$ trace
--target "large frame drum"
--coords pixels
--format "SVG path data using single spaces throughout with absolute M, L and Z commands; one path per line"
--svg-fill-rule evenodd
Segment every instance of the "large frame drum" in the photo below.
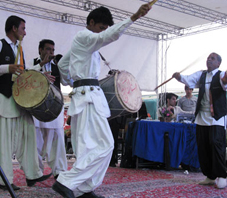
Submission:
M 57 118 L 61 111 L 63 107 L 63 97 L 61 91 L 57 87 L 50 83 L 46 76 L 40 72 L 33 70 L 28 70 L 19 76 L 15 81 L 12 88 L 13 92 L 12 94 L 15 101 L 18 105 L 24 109 L 28 110 L 33 116 L 39 120 L 44 122 L 48 122 L 53 120 Z
M 128 72 L 124 71 L 114 71 L 116 72 L 99 81 L 100 86 L 102 89 L 106 97 L 111 112 L 111 116 L 109 120 L 119 116 L 122 116 L 131 113 L 135 113 L 141 108 L 142 104 L 142 96 L 141 91 L 138 84 L 133 75 Z

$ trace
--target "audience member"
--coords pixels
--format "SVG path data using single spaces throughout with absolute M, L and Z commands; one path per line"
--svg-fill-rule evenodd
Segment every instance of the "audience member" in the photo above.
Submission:
M 191 111 L 189 112 L 184 111 L 178 106 L 176 106 L 176 102 L 178 97 L 176 94 L 172 93 L 167 93 L 166 96 L 166 104 L 165 109 L 167 109 L 170 115 L 168 116 L 164 119 L 163 115 L 162 117 L 162 112 L 163 108 L 161 106 L 158 110 L 158 119 L 161 121 L 165 121 L 169 122 L 172 121 L 176 121 L 177 115 L 177 114 L 182 113 L 188 114 L 192 114 L 195 113 Z
M 195 112 L 196 105 L 197 99 L 197 97 L 192 95 L 193 88 L 189 88 L 186 84 L 185 87 L 185 89 L 186 95 L 180 98 L 177 104 L 177 106 L 178 106 L 184 111 L 191 111 Z

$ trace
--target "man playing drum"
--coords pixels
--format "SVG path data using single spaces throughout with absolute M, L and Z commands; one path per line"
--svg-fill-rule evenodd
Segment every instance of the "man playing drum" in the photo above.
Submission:
M 49 166 L 51 167 L 54 177 L 57 178 L 59 172 L 67 170 L 67 163 L 65 146 L 64 139 L 64 107 L 59 116 L 55 120 L 48 122 L 44 122 L 40 121 L 34 117 L 35 127 L 36 125 L 37 145 L 39 160 L 40 168 L 44 171 L 44 166 L 41 160 L 45 157 Z M 60 90 L 60 74 L 57 65 L 54 61 L 54 55 L 55 45 L 54 41 L 48 39 L 44 39 L 39 42 L 39 53 L 40 57 L 31 60 L 28 66 L 30 69 L 34 69 L 38 71 L 44 72 L 46 75 L 54 84 Z
M 26 34 L 25 29 L 25 20 L 16 16 L 11 16 L 6 20 L 5 27 L 6 37 L 0 41 L 0 165 L 14 190 L 18 190 L 21 189 L 13 184 L 13 175 L 12 154 L 15 154 L 16 158 L 25 174 L 28 187 L 29 186 L 33 186 L 37 182 L 47 179 L 52 174 L 43 176 L 43 174 L 39 167 L 38 160 L 36 140 L 36 134 L 33 120 L 30 114 L 17 106 L 12 96 L 12 87 L 13 83 L 12 79 L 12 75 L 18 75 L 24 72 L 20 67 L 24 66 L 23 54 L 18 56 L 18 62 L 15 63 L 15 58 L 17 54 L 19 37 L 21 41 Z M 6 189 L 1 178 L 0 179 L 0 189 Z
M 71 103 L 67 112 L 71 117 L 71 138 L 73 149 L 77 159 L 70 171 L 61 172 L 58 177 L 52 188 L 63 196 L 70 198 L 78 197 L 87 198 L 95 198 L 104 197 L 96 195 L 93 191 L 100 185 L 101 185 L 111 158 L 114 145 L 114 141 L 112 135 L 107 119 L 110 115 L 110 111 L 104 94 L 102 90 L 99 86 L 98 78 L 100 71 L 100 57 L 98 50 L 102 47 L 118 39 L 127 28 L 135 21 L 139 18 L 147 14 L 151 7 L 149 4 L 145 4 L 140 7 L 138 11 L 129 18 L 117 24 L 113 25 L 112 15 L 108 9 L 104 7 L 100 7 L 92 11 L 87 18 L 87 25 L 86 29 L 77 33 L 74 39 L 70 51 L 59 61 L 59 69 L 61 74 L 62 82 L 66 85 L 70 84 L 72 87 L 71 78 L 74 82 Z

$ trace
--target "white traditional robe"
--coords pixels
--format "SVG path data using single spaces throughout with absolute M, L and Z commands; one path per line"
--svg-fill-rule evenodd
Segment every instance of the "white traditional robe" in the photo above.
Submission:
M 90 192 L 99 186 L 102 182 L 109 164 L 114 146 L 114 142 L 110 128 L 107 119 L 110 115 L 110 111 L 104 94 L 99 86 L 82 86 L 73 89 L 73 93 L 68 113 L 71 117 L 71 130 L 72 134 L 71 138 L 73 149 L 77 159 L 71 170 L 60 173 L 57 181 L 73 191 L 76 197 L 82 195 L 83 193 Z M 66 85 L 72 85 L 72 82 L 81 79 L 98 79 L 100 71 L 100 57 L 98 50 L 102 47 L 118 39 L 125 29 L 133 23 L 130 18 L 108 28 L 104 31 L 100 33 L 94 33 L 87 29 L 84 30 L 77 33 L 73 41 L 71 49 L 59 62 L 59 69 L 61 73 L 61 82 Z M 85 94 L 82 93 L 84 90 Z

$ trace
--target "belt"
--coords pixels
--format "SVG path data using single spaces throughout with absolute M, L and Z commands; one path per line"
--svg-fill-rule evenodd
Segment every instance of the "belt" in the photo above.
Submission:
M 80 80 L 74 81 L 73 85 L 73 89 L 74 88 L 82 86 L 99 86 L 99 81 L 96 79 L 82 79 Z
M 201 106 L 200 109 L 201 110 L 199 111 L 210 112 L 210 108 L 206 106 L 205 107 Z

